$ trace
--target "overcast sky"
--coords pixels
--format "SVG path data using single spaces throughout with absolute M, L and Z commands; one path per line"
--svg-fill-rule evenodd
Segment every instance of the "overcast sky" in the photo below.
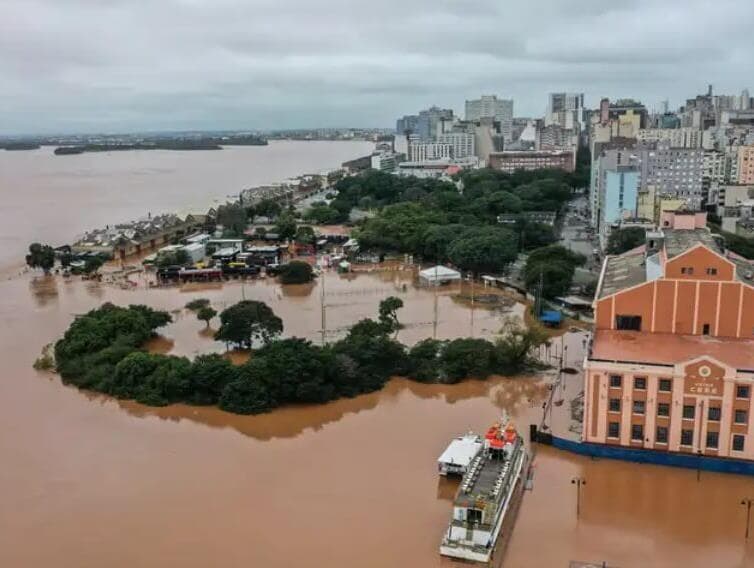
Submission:
M 639 98 L 652 109 L 667 97 L 673 106 L 715 84 L 715 91 L 739 94 L 754 75 L 754 0 L 535 0 L 167 0 L 0 0 L 0 133 L 116 131 L 174 129 L 222 129 L 357 126 L 392 127 L 396 117 L 436 104 L 463 112 L 463 101 L 488 92 L 515 99 L 515 116 L 542 115 L 550 91 L 583 91 L 593 107 L 602 96 Z

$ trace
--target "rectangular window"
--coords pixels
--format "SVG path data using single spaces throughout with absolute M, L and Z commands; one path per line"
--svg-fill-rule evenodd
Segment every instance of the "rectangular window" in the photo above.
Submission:
M 610 375 L 610 387 L 615 388 L 620 388 L 622 385 L 622 379 L 621 375 Z
M 735 410 L 734 422 L 737 424 L 746 424 L 747 422 L 747 411 L 745 410 Z
M 686 446 L 692 446 L 693 442 L 693 430 L 689 430 L 683 429 L 685 430 L 681 430 L 681 445 Z
M 736 397 L 738 398 L 747 399 L 749 398 L 750 390 L 749 386 L 738 385 L 736 388 Z
M 745 439 L 744 435 L 737 434 L 733 435 L 732 442 L 732 449 L 735 451 L 744 451 L 744 445 Z
M 616 315 L 616 330 L 628 330 L 641 331 L 641 316 L 629 315 Z
M 635 441 L 643 441 L 643 425 L 639 424 L 634 424 L 631 428 L 631 439 Z
M 716 449 L 718 446 L 718 440 L 719 436 L 718 432 L 708 432 L 706 440 L 706 447 Z
M 644 377 L 635 377 L 634 380 L 634 388 L 640 390 L 646 390 L 646 378 Z
M 619 412 L 621 409 L 621 399 L 617 398 L 613 398 L 609 399 L 609 411 L 612 412 Z
M 658 391 L 663 392 L 671 392 L 672 388 L 672 380 L 670 379 L 659 379 L 658 390 Z
M 645 401 L 637 400 L 633 402 L 633 413 L 638 414 L 644 414 L 645 412 Z
M 686 419 L 694 419 L 695 415 L 695 407 L 692 405 L 684 405 L 683 408 L 683 418 Z
M 663 417 L 668 417 L 670 412 L 670 407 L 669 403 L 658 403 L 657 408 L 657 415 Z
M 708 414 L 708 419 L 712 421 L 719 421 L 721 416 L 721 411 L 720 407 L 709 407 Z
M 618 422 L 610 422 L 608 425 L 608 437 L 611 438 L 619 438 L 620 432 L 620 423 Z
M 707 268 L 706 271 L 707 275 L 717 275 L 717 268 Z
M 663 426 L 658 426 L 656 430 L 656 442 L 666 444 L 668 441 L 668 428 Z

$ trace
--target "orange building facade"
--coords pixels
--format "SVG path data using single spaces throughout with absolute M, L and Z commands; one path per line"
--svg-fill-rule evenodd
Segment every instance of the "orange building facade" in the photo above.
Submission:
M 647 245 L 605 260 L 595 300 L 595 332 L 585 363 L 583 441 L 655 450 L 754 460 L 754 299 L 754 265 L 730 252 L 705 228 L 677 229 L 671 228 L 647 234 Z M 689 221 L 685 218 L 674 226 L 682 226 Z

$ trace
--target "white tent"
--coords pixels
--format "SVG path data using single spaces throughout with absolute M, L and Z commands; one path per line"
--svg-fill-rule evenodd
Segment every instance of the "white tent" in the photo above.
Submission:
M 435 285 L 453 281 L 461 280 L 461 274 L 457 271 L 441 265 L 437 265 L 420 271 L 419 276 L 421 283 L 428 285 Z

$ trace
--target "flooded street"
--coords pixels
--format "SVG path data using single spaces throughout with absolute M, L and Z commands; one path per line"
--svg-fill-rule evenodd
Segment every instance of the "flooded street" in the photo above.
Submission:
M 0 565 L 13 567 L 251 566 L 447 566 L 436 551 L 448 518 L 456 483 L 438 479 L 435 460 L 451 438 L 470 429 L 483 430 L 503 409 L 512 415 L 523 431 L 538 419 L 546 383 L 534 378 L 491 379 L 450 386 L 424 385 L 396 378 L 380 392 L 318 406 L 290 407 L 256 417 L 230 415 L 215 408 L 176 406 L 156 409 L 63 387 L 58 377 L 30 368 L 42 345 L 59 337 L 74 316 L 109 300 L 121 304 L 138 302 L 177 311 L 192 297 L 207 296 L 217 307 L 244 297 L 267 300 L 284 320 L 287 333 L 319 338 L 321 285 L 285 290 L 267 281 L 188 291 L 175 288 L 131 291 L 80 281 L 17 278 L 1 282 L 3 327 L 0 332 L 4 366 L 0 391 Z M 754 492 L 751 478 L 703 473 L 697 483 L 696 472 L 605 460 L 596 461 L 541 447 L 535 459 L 534 489 L 526 494 L 504 565 L 513 567 L 566 566 L 569 560 L 609 561 L 614 566 L 752 566 L 753 550 L 743 546 L 744 512 L 738 501 Z M 399 314 L 408 327 L 400 335 L 408 344 L 433 334 L 434 293 L 413 287 L 408 273 L 379 273 L 346 278 L 328 273 L 326 284 L 327 319 L 334 330 L 357 318 L 373 315 L 381 298 L 392 293 L 412 302 Z M 188 355 L 221 348 L 202 332 L 204 324 L 183 310 L 165 330 L 161 349 Z M 445 291 L 438 296 L 438 338 L 460 332 L 471 322 L 469 306 Z M 474 310 L 477 335 L 493 334 L 508 310 Z M 575 517 L 575 490 L 569 480 L 577 475 L 587 479 L 579 522 Z

